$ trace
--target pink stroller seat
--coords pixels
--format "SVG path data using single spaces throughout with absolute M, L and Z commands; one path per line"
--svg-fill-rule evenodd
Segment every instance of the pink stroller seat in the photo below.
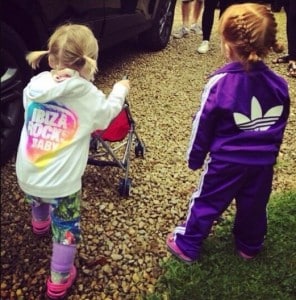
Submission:
M 100 131 L 102 130 L 97 130 L 91 134 L 93 137 L 98 136 L 100 136 L 103 140 L 111 142 L 121 141 L 127 136 L 130 129 L 130 125 L 129 123 L 128 116 L 125 110 L 123 109 L 111 123 L 106 130 Z

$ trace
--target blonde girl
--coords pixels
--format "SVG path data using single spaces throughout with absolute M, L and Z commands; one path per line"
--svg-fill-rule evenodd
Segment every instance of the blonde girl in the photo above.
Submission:
M 129 91 L 129 80 L 123 80 L 115 84 L 108 97 L 92 83 L 97 71 L 97 61 L 99 48 L 98 43 L 92 32 L 87 26 L 76 24 L 66 24 L 57 28 L 48 41 L 48 49 L 44 51 L 33 51 L 27 55 L 28 62 L 35 70 L 39 65 L 41 59 L 47 55 L 51 70 L 42 72 L 32 78 L 24 90 L 23 101 L 25 112 L 25 119 L 18 150 L 16 165 L 16 172 L 19 186 L 24 191 L 26 200 L 32 206 L 32 229 L 34 233 L 40 236 L 48 233 L 51 227 L 53 238 L 53 247 L 51 261 L 51 273 L 46 283 L 47 287 L 47 296 L 52 299 L 58 299 L 64 297 L 76 278 L 76 269 L 74 262 L 77 246 L 81 238 L 80 219 L 81 179 L 87 163 L 90 135 L 94 130 L 107 128 L 113 118 L 121 111 L 125 98 Z

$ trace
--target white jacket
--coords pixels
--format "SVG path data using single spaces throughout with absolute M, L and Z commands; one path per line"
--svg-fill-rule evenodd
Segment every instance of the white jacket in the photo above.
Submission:
M 76 192 L 81 189 L 81 179 L 87 163 L 90 139 L 90 135 L 94 130 L 107 128 L 112 120 L 121 111 L 128 89 L 120 83 L 116 83 L 108 97 L 90 82 L 81 77 L 77 71 L 67 70 L 71 77 L 58 80 L 49 71 L 43 72 L 33 78 L 24 90 L 23 98 L 25 111 L 25 120 L 21 135 L 16 162 L 16 172 L 19 185 L 24 192 L 34 196 L 46 198 L 64 197 Z

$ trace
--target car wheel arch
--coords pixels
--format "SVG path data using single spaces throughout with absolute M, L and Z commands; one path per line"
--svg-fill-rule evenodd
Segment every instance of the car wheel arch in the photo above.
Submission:
M 153 15 L 153 23 L 151 28 L 145 32 L 141 33 L 139 37 L 140 44 L 145 48 L 154 51 L 158 51 L 164 49 L 169 41 L 174 18 L 176 0 L 165 0 L 161 1 L 159 0 L 155 8 Z M 160 22 L 162 18 L 165 18 L 164 30 L 170 29 L 166 32 L 162 35 L 159 31 L 160 30 L 158 27 Z

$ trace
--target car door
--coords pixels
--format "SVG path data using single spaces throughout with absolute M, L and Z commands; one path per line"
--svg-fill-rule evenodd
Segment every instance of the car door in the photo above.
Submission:
M 104 22 L 105 11 L 104 4 L 104 0 L 39 0 L 39 4 L 42 10 L 42 13 L 45 17 L 46 22 L 52 31 L 56 26 L 66 22 L 79 23 L 87 25 L 92 29 L 96 37 L 99 39 L 102 33 Z
M 147 14 L 148 8 L 149 0 L 105 0 L 105 22 L 101 41 L 103 48 L 108 47 L 112 45 L 116 42 L 125 40 L 134 36 L 143 31 L 151 26 L 150 18 L 148 12 Z

